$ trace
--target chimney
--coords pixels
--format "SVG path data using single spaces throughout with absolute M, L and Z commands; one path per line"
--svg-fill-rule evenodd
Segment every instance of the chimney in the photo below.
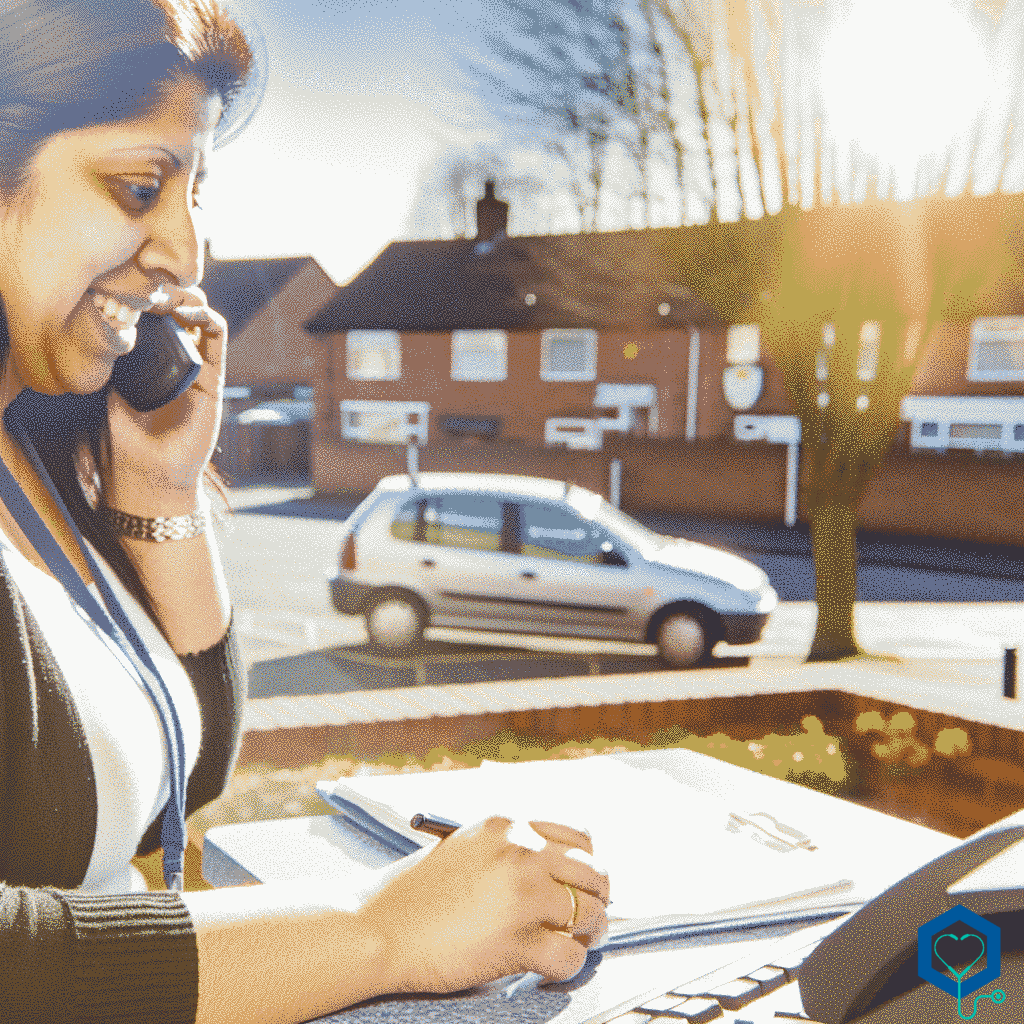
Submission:
M 498 234 L 505 235 L 507 227 L 509 204 L 496 199 L 494 192 L 495 182 L 489 179 L 485 184 L 485 192 L 483 198 L 476 203 L 477 219 L 477 241 L 492 241 Z

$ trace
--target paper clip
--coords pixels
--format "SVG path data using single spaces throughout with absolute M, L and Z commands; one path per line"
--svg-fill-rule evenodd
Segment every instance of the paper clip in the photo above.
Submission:
M 745 816 L 730 811 L 729 820 L 726 825 L 726 830 L 739 833 L 745 828 L 750 828 L 751 838 L 779 852 L 786 852 L 797 849 L 812 851 L 819 849 L 812 842 L 808 835 L 790 826 L 783 824 L 766 812 L 750 812 Z

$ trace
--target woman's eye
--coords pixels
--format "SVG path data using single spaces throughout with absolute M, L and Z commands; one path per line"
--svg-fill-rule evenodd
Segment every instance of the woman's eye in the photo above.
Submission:
M 159 197 L 161 189 L 160 185 L 142 184 L 135 182 L 122 182 L 132 198 L 141 208 L 132 212 L 145 212 L 156 202 Z M 198 201 L 199 192 L 198 187 L 193 191 L 193 208 L 202 209 Z
M 133 208 L 131 212 L 136 213 L 143 212 L 153 205 L 159 196 L 160 190 L 159 184 L 143 184 L 122 179 L 120 183 L 125 195 L 129 198 L 130 204 Z

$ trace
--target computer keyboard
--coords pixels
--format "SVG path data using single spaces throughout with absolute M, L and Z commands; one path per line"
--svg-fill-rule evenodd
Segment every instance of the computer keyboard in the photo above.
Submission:
M 781 940 L 766 962 L 764 952 L 689 982 L 681 982 L 663 994 L 647 999 L 637 1006 L 609 1019 L 608 1024 L 665 1024 L 672 1020 L 701 1024 L 716 1022 L 722 1024 L 785 1024 L 786 1019 L 815 1024 L 804 1014 L 796 981 L 800 967 L 823 937 L 819 933 L 809 942 L 807 933 L 798 932 Z

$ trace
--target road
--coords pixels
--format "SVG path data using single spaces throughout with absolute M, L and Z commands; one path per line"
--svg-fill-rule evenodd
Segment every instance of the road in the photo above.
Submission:
M 330 603 L 326 582 L 335 571 L 341 525 L 339 518 L 351 507 L 336 503 L 289 503 L 289 499 L 309 495 L 306 488 L 251 487 L 232 491 L 234 513 L 229 524 L 218 528 L 245 664 L 333 646 L 359 644 L 366 639 L 360 618 L 338 616 Z M 956 547 L 887 544 L 879 541 L 872 561 L 861 559 L 855 619 L 861 643 L 868 649 L 909 658 L 997 659 L 1005 647 L 1024 647 L 1024 564 L 986 559 L 983 553 Z M 813 562 L 805 539 L 792 532 L 771 541 L 774 548 L 788 544 L 790 550 L 756 550 L 764 537 L 701 535 L 701 524 L 676 518 L 674 532 L 671 523 L 650 523 L 670 532 L 712 541 L 742 552 L 764 568 L 782 599 L 759 644 L 729 650 L 720 645 L 716 653 L 757 657 L 802 656 L 810 646 L 815 619 Z M 581 641 L 533 640 L 529 645 L 557 652 L 600 653 L 645 652 L 643 646 Z

